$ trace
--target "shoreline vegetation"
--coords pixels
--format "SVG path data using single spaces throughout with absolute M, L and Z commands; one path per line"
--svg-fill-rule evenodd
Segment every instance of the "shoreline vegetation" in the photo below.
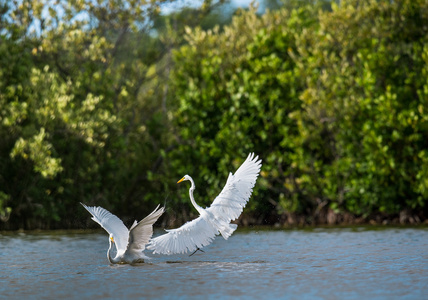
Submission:
M 276 230 L 315 230 L 332 229 L 332 230 L 336 229 L 365 230 L 378 230 L 394 228 L 404 229 L 409 228 L 417 228 L 428 229 L 428 222 L 426 221 L 419 223 L 401 223 L 397 222 L 385 223 L 368 222 L 358 223 L 344 223 L 328 224 L 306 225 L 279 223 L 271 225 L 239 225 L 236 231 L 238 232 Z M 42 234 L 49 233 L 50 235 L 77 234 L 91 234 L 100 233 L 105 234 L 105 229 L 96 228 L 91 226 L 91 228 L 57 229 L 28 229 L 0 230 L 0 235 L 23 234 Z M 161 225 L 153 226 L 155 236 L 156 235 L 164 233 L 164 229 L 173 229 L 169 227 L 167 228 Z
M 263 1 L 263 7 L 271 8 L 262 12 L 253 6 L 236 10 L 226 1 L 205 1 L 201 7 L 183 7 L 163 14 L 161 0 L 144 5 L 139 1 L 122 0 L 42 1 L 0 1 L 0 230 L 63 229 L 91 228 L 91 220 L 78 203 L 103 207 L 128 222 L 148 214 L 159 204 L 167 207 L 158 227 L 175 228 L 194 218 L 196 213 L 189 200 L 187 188 L 175 183 L 187 173 L 196 183 L 195 200 L 202 207 L 209 206 L 222 189 L 229 172 L 234 172 L 251 151 L 260 156 L 263 165 L 250 199 L 237 224 L 244 226 L 267 225 L 277 227 L 340 225 L 348 224 L 395 225 L 428 224 L 428 4 L 426 0 L 377 1 L 373 0 L 310 1 L 288 0 L 279 5 L 277 1 Z
M 313 218 L 303 215 L 289 214 L 283 215 L 276 220 L 263 220 L 265 221 L 256 220 L 250 215 L 246 214 L 232 223 L 238 224 L 238 230 L 275 229 L 291 229 L 330 228 L 365 227 L 371 228 L 373 227 L 386 228 L 399 226 L 400 228 L 413 227 L 428 226 L 428 220 L 423 214 L 412 214 L 408 211 L 403 211 L 399 214 L 391 215 L 374 215 L 366 217 L 356 217 L 348 213 L 336 213 L 331 210 L 325 213 L 320 213 L 317 217 Z M 100 229 L 84 218 L 75 221 L 72 226 L 64 226 L 57 228 L 39 226 L 36 228 L 27 229 L 21 228 L 7 229 L 0 229 L 0 233 L 13 232 L 41 232 L 45 231 L 66 232 L 104 232 L 104 230 Z M 158 223 L 154 224 L 153 228 L 158 231 L 166 229 L 177 228 L 183 224 L 172 222 L 170 217 L 165 214 Z M 128 228 L 133 222 L 133 218 L 127 218 L 125 224 Z

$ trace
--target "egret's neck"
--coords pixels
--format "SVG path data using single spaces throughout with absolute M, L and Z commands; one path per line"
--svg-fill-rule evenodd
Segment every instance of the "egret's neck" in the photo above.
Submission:
M 111 256 L 112 243 L 110 239 L 109 240 L 109 248 L 107 252 L 107 257 L 110 263 L 112 264 L 116 263 L 113 260 L 113 258 Z
M 191 184 L 191 186 L 189 190 L 189 194 L 191 201 L 193 205 L 200 214 L 203 209 L 199 206 L 195 201 L 193 196 L 193 192 L 195 189 L 195 185 L 193 179 L 189 176 Z

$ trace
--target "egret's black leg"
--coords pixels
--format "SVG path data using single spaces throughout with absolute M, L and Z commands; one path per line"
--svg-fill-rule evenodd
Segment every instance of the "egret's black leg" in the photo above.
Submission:
M 189 255 L 189 257 L 195 254 L 198 250 L 204 253 L 206 252 L 202 250 L 203 249 L 197 248 L 193 253 Z

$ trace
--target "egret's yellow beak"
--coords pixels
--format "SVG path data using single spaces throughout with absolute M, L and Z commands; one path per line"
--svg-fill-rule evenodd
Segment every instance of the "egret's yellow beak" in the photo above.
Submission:
M 113 237 L 110 237 L 111 240 L 114 244 L 114 240 Z
M 184 181 L 185 177 L 184 177 L 178 181 L 177 184 L 183 181 Z

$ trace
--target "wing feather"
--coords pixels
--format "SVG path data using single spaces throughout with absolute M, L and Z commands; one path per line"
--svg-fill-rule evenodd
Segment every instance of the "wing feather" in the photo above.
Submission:
M 155 210 L 142 220 L 140 222 L 136 223 L 131 227 L 129 235 L 129 240 L 127 250 L 130 251 L 135 251 L 140 252 L 144 250 L 146 245 L 149 241 L 152 236 L 153 232 L 153 225 L 163 213 L 164 209 L 163 207 L 159 208 L 159 204 L 155 209 Z
M 221 192 L 216 198 L 208 209 L 206 210 L 212 213 L 215 217 L 219 218 L 229 223 L 229 222 L 238 218 L 242 212 L 250 197 L 261 168 L 261 160 L 251 152 L 247 158 L 234 174 L 230 173 L 225 186 Z
M 125 251 L 128 241 L 129 232 L 127 228 L 122 221 L 116 216 L 111 213 L 107 210 L 101 207 L 89 206 L 84 205 L 86 204 L 81 203 L 82 206 L 92 215 L 92 219 L 97 223 L 110 234 L 113 234 L 115 240 L 115 244 L 118 252 Z
M 147 248 L 147 249 L 155 251 L 153 253 L 169 255 L 173 254 L 177 254 L 195 251 L 198 248 L 204 247 L 210 244 L 218 233 L 218 230 L 216 229 L 201 216 L 186 223 L 181 227 L 176 229 L 166 230 L 167 233 L 152 239 Z

